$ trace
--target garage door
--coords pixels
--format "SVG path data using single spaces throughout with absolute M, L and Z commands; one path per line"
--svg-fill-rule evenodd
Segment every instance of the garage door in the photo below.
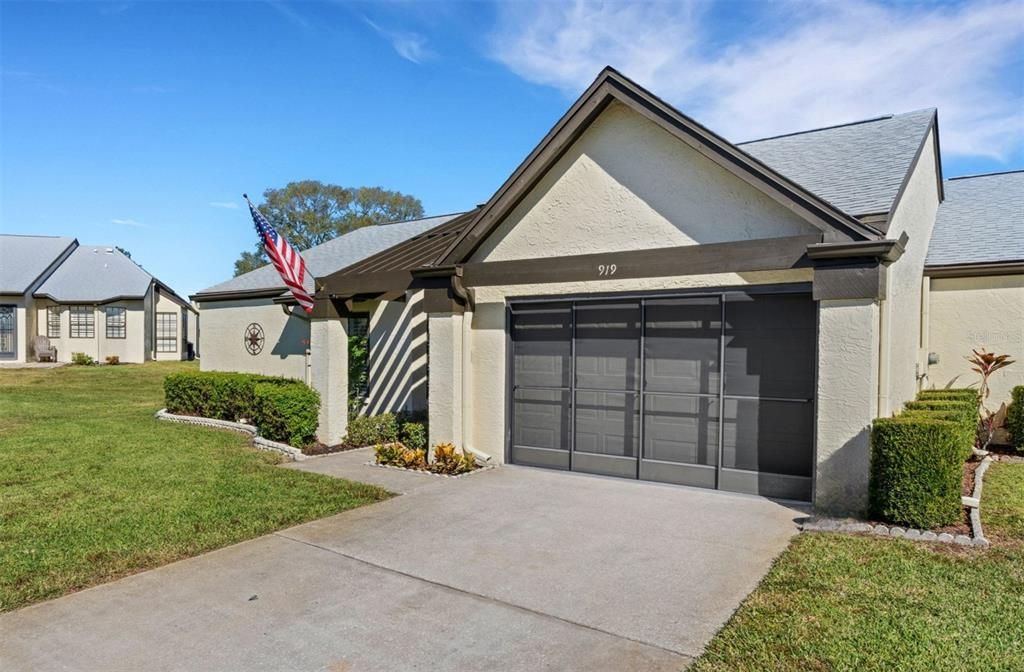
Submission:
M 731 292 L 708 295 L 511 303 L 510 458 L 513 463 L 799 499 L 810 500 L 812 483 L 816 308 L 807 293 L 764 294 Z

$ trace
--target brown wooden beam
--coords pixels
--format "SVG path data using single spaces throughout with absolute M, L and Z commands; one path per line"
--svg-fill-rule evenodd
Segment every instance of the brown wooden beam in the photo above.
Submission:
M 821 234 L 762 239 L 559 257 L 493 262 L 470 263 L 463 266 L 463 284 L 467 287 L 567 282 L 681 276 L 715 273 L 783 270 L 808 266 L 805 256 L 808 245 L 820 242 Z

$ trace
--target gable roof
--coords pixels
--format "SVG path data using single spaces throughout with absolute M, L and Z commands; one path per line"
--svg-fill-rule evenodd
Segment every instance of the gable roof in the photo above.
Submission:
M 403 242 L 419 234 L 444 224 L 461 213 L 457 213 L 402 222 L 362 227 L 301 252 L 308 268 L 304 284 L 307 290 L 314 291 L 314 279 L 328 275 Z M 233 295 L 240 298 L 249 295 L 271 296 L 285 292 L 286 288 L 277 272 L 272 265 L 268 264 L 259 268 L 202 290 L 191 296 L 198 301 L 220 295 Z
M 114 247 L 79 245 L 42 284 L 35 292 L 33 296 L 49 298 L 59 303 L 101 303 L 119 299 L 131 299 L 144 298 L 154 277 Z
M 926 267 L 972 264 L 1024 262 L 1024 170 L 1018 171 L 952 178 L 945 182 L 946 200 L 939 206 L 926 260 Z
M 929 131 L 936 122 L 937 114 L 934 108 L 899 114 L 894 114 L 853 123 L 739 143 L 739 148 L 848 213 L 858 216 L 889 212 L 897 198 Z
M 75 239 L 68 237 L 0 234 L 0 294 L 24 294 L 40 277 L 43 273 L 71 247 L 76 244 Z
M 446 265 L 464 262 L 593 122 L 612 100 L 616 100 L 668 132 L 720 166 L 763 192 L 833 238 L 849 241 L 878 239 L 881 233 L 785 176 L 685 115 L 612 68 L 606 67 L 478 213 L 475 219 L 448 248 L 440 263 Z

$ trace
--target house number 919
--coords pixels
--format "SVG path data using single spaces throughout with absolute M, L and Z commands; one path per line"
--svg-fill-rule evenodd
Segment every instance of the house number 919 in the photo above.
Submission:
M 597 266 L 599 276 L 613 276 L 617 271 L 617 264 L 601 264 Z

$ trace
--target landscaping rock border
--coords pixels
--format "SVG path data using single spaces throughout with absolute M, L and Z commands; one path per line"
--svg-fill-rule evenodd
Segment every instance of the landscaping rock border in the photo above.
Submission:
M 269 440 L 259 436 L 257 428 L 253 425 L 210 418 L 195 416 L 178 415 L 170 413 L 164 408 L 156 412 L 155 417 L 160 420 L 232 430 L 250 435 L 254 446 L 259 449 L 279 453 L 293 461 L 302 461 L 310 458 L 299 449 L 287 444 Z
M 910 540 L 952 544 L 975 547 L 987 547 L 991 543 L 984 537 L 980 515 L 980 501 L 984 474 L 993 459 L 987 456 L 981 462 L 974 474 L 975 480 L 972 497 L 963 497 L 964 505 L 970 508 L 970 523 L 972 535 L 956 535 L 896 526 L 878 525 L 853 519 L 840 519 L 825 517 L 813 517 L 800 525 L 801 531 L 815 531 L 849 533 L 870 533 L 876 535 Z
M 380 468 L 396 470 L 411 473 L 422 474 L 450 479 L 467 477 L 481 472 L 496 468 L 497 465 L 489 465 L 481 466 L 471 471 L 460 474 L 444 474 L 432 472 L 427 470 L 411 469 L 393 465 L 384 465 L 371 460 L 366 465 Z

